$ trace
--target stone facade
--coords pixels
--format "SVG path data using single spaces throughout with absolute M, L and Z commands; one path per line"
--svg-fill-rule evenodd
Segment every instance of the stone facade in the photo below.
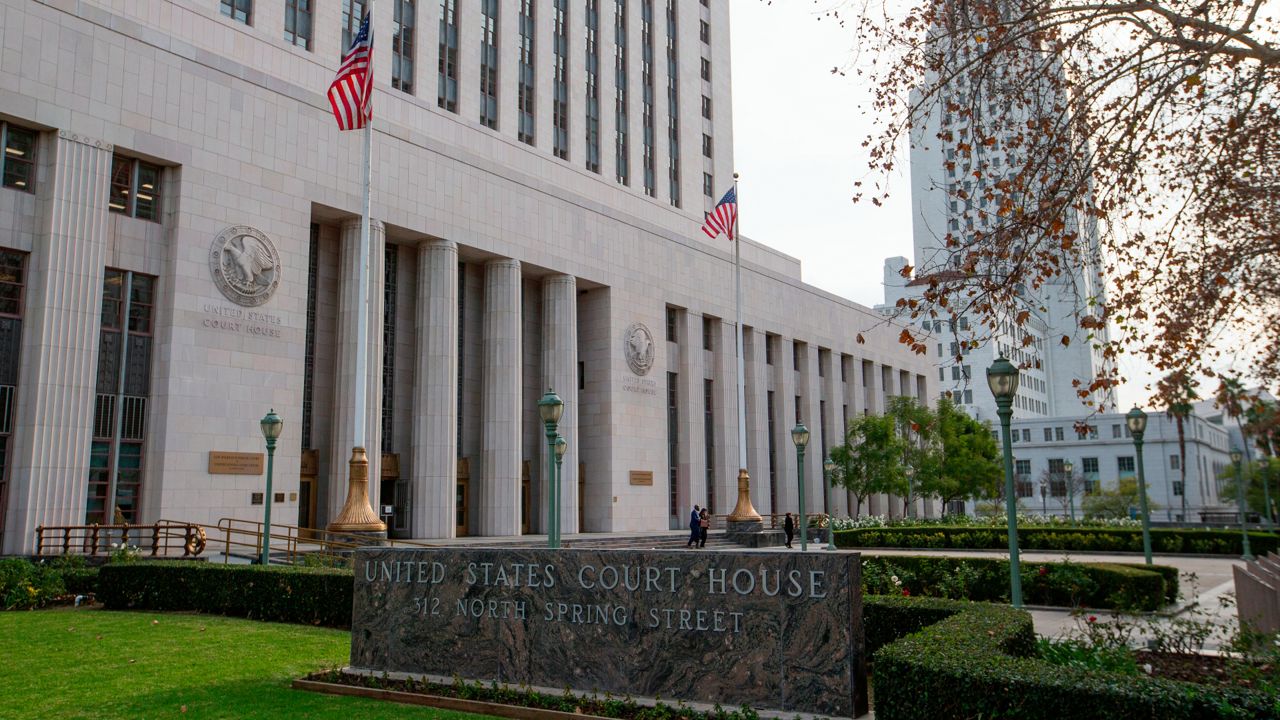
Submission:
M 552 2 L 536 4 L 535 132 L 528 143 L 518 139 L 515 89 L 518 3 L 500 2 L 497 128 L 478 123 L 480 20 L 472 3 L 459 3 L 458 112 L 441 109 L 436 102 L 439 2 L 419 2 L 415 95 L 392 88 L 391 2 L 377 5 L 368 378 L 354 377 L 355 223 L 361 204 L 361 136 L 337 131 L 324 95 L 341 55 L 342 3 L 316 4 L 312 40 L 304 47 L 285 41 L 281 4 L 257 0 L 248 24 L 222 14 L 218 0 L 0 0 L 4 50 L 13 58 L 0 69 L 0 118 L 8 147 L 34 132 L 35 146 L 27 155 L 6 154 L 0 200 L 1 250 L 22 268 L 0 280 L 21 290 L 10 362 L 17 367 L 4 420 L 3 552 L 31 552 L 37 527 L 123 518 L 131 522 L 261 517 L 262 476 L 208 474 L 209 451 L 263 452 L 258 420 L 273 407 L 286 422 L 274 463 L 275 521 L 322 527 L 334 518 L 345 496 L 356 383 L 365 382 L 372 506 L 389 508 L 392 535 L 428 538 L 541 531 L 544 523 L 546 444 L 534 403 L 550 385 L 567 400 L 562 531 L 647 531 L 681 524 L 692 503 L 732 509 L 737 470 L 732 247 L 698 232 L 703 216 L 732 180 L 728 2 L 678 2 L 670 26 L 664 0 L 653 1 L 653 193 L 644 190 L 643 2 L 599 2 L 599 170 L 589 168 L 583 5 L 570 2 L 566 159 L 553 152 Z M 899 329 L 865 308 L 802 283 L 797 260 L 747 238 L 742 245 L 749 460 L 758 511 L 795 509 L 796 458 L 788 432 L 799 416 L 814 432 L 806 467 L 810 512 L 822 511 L 820 427 L 854 413 L 879 410 L 887 393 L 932 397 L 931 366 L 896 345 Z M 245 308 L 222 295 L 209 272 L 210 243 L 231 226 L 251 226 L 271 242 L 281 263 L 277 287 L 266 302 Z M 623 333 L 636 322 L 648 328 L 656 346 L 646 375 L 628 365 Z M 627 63 L 626 111 L 616 113 L 615 46 L 621 25 Z M 666 33 L 675 32 L 678 68 L 667 73 Z M 619 116 L 627 120 L 628 144 L 618 153 Z M 652 485 L 632 484 L 633 471 L 652 473 Z M 675 412 L 668 412 L 668 373 L 673 373 Z M 767 396 L 775 395 L 771 440 Z

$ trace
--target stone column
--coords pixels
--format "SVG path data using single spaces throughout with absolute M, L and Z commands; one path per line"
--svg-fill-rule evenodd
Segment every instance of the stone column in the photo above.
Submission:
M 691 510 L 692 504 L 707 506 L 710 490 L 706 484 L 706 457 L 703 383 L 705 376 L 706 352 L 703 347 L 702 325 L 703 315 L 687 311 L 682 313 L 683 323 L 679 331 L 680 362 L 677 393 L 679 432 L 678 443 L 678 453 L 680 461 L 680 477 L 688 491 L 688 500 L 682 504 L 690 506 L 686 511 Z
M 825 411 L 821 419 L 826 435 L 827 446 L 824 457 L 824 462 L 834 449 L 843 443 L 842 417 L 842 396 L 837 391 L 841 356 L 837 353 L 826 351 L 827 364 L 824 375 L 821 379 L 821 396 L 825 402 Z M 843 517 L 848 514 L 847 504 L 844 491 L 837 486 L 831 486 L 830 479 L 823 472 L 823 490 L 829 493 L 831 503 L 830 512 L 834 517 Z M 822 352 L 819 351 L 818 363 L 822 362 Z
M 869 362 L 861 368 L 866 374 L 866 391 L 864 395 L 866 403 L 865 409 L 871 414 L 879 415 L 884 413 L 883 394 L 883 378 L 882 367 L 879 363 Z M 867 513 L 873 515 L 887 514 L 887 496 L 881 492 L 868 497 Z
M 360 218 L 343 221 L 340 234 L 339 269 L 339 309 L 335 371 L 334 404 L 330 455 L 331 481 L 328 488 L 331 517 L 326 520 L 332 521 L 341 510 L 347 491 L 348 469 L 355 437 L 355 413 L 357 329 Z M 383 223 L 371 220 L 368 296 L 365 427 L 365 448 L 368 460 L 369 500 L 371 508 L 380 518 L 379 497 L 381 482 L 382 334 L 385 235 Z
M 413 538 L 451 538 L 456 534 L 457 430 L 458 344 L 458 248 L 452 240 L 430 240 L 419 245 L 416 327 L 416 365 L 414 377 L 412 447 L 413 451 L 412 534 Z
M 779 507 L 774 509 L 774 513 L 792 512 L 794 516 L 799 510 L 797 451 L 790 433 L 796 424 L 796 387 L 797 375 L 793 363 L 794 341 L 789 338 L 779 337 L 775 357 L 775 400 L 778 417 L 776 421 L 777 481 L 777 496 Z M 805 461 L 810 462 L 812 458 L 807 453 Z M 807 504 L 812 501 L 806 497 Z
M 480 478 L 477 500 L 479 534 L 485 536 L 506 536 L 520 534 L 521 424 L 521 262 L 511 259 L 495 259 L 487 262 L 485 268 L 481 398 L 481 441 Z
M 52 151 L 52 163 L 42 163 L 38 171 L 50 173 L 38 186 L 43 227 L 30 255 L 21 359 L 21 374 L 3 549 L 3 554 L 27 554 L 35 552 L 36 526 L 82 524 L 85 519 L 90 444 L 92 439 L 101 306 L 107 234 L 107 189 L 113 149 L 112 144 L 63 132 L 40 143 L 41 151 Z M 115 499 L 108 499 L 107 512 L 109 519 Z
M 542 381 L 538 396 L 552 387 L 565 404 L 557 432 L 568 442 L 562 464 L 560 503 L 560 532 L 562 536 L 579 532 L 578 461 L 580 449 L 578 389 L 577 304 L 576 278 L 569 275 L 551 275 L 542 281 L 543 300 L 542 315 Z M 545 428 L 539 428 L 541 462 L 538 475 L 542 476 L 546 471 L 550 454 L 545 435 Z M 541 519 L 545 523 L 547 506 L 550 500 L 550 485 L 546 484 L 540 501 Z

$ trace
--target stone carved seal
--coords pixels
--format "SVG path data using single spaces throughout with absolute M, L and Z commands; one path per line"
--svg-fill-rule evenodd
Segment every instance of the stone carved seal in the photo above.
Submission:
M 281 270 L 279 255 L 271 241 L 261 231 L 248 226 L 239 225 L 226 228 L 214 238 L 209 251 L 209 266 L 214 283 L 226 297 L 236 304 L 247 307 L 254 307 L 266 303 L 279 285 Z
M 624 333 L 623 344 L 624 356 L 631 371 L 638 376 L 643 376 L 648 373 L 654 360 L 655 350 L 653 338 L 648 328 L 642 323 L 637 322 L 630 325 Z

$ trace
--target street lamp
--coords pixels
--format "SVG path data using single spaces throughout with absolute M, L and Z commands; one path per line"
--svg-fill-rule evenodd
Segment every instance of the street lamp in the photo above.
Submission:
M 1230 452 L 1230 457 L 1235 467 L 1237 483 L 1237 496 L 1242 535 L 1242 557 L 1246 560 L 1253 560 L 1254 558 L 1251 552 L 1249 537 L 1246 521 L 1245 489 L 1242 470 L 1242 462 L 1243 452 L 1237 447 L 1233 446 Z
M 999 357 L 987 370 L 988 384 L 996 402 L 998 415 L 1000 420 L 1004 462 L 1007 527 L 1010 559 L 1010 584 L 1012 605 L 1017 608 L 1022 608 L 1022 598 L 1017 529 L 1017 520 L 1010 427 L 1013 401 L 1019 384 L 1019 373 L 1017 368 L 1004 357 Z
M 1047 490 L 1048 482 L 1046 478 L 1042 477 L 1039 484 L 1042 498 L 1042 517 L 1047 518 Z
M 567 450 L 567 442 L 564 437 L 557 433 L 554 443 L 555 471 L 554 483 L 555 491 L 555 500 L 557 508 L 559 508 L 562 494 L 562 466 L 563 458 Z M 561 542 L 560 523 L 560 515 L 557 511 L 556 534 L 556 547 L 560 547 Z
M 832 551 L 836 550 L 836 546 L 834 542 L 834 527 L 830 501 L 831 475 L 835 468 L 835 464 L 829 456 L 825 458 L 823 465 L 824 475 L 824 503 L 827 509 L 827 535 L 828 539 L 827 550 Z
M 548 533 L 548 548 L 559 548 L 559 490 L 555 475 L 555 443 L 558 436 L 556 428 L 562 416 L 564 407 L 561 398 L 550 388 L 537 403 L 539 415 L 544 423 L 549 452 L 548 462 L 549 502 L 547 527 Z
M 1147 414 L 1135 406 L 1126 416 L 1126 423 L 1133 438 L 1136 453 L 1140 507 L 1142 518 L 1144 558 L 1147 565 L 1152 565 L 1152 555 L 1150 535 L 1148 503 L 1147 499 L 1142 451 L 1143 438 L 1147 424 Z
M 261 430 L 266 443 L 267 457 L 266 491 L 264 499 L 264 518 L 263 539 L 260 560 L 260 564 L 264 566 L 269 564 L 273 467 L 273 458 L 277 440 L 282 432 L 283 420 L 271 409 L 267 415 L 260 421 Z
M 1072 461 L 1066 460 L 1063 466 L 1066 476 L 1066 491 L 1069 503 L 1069 515 L 1071 523 L 1074 525 L 1075 520 L 1074 513 L 1074 496 L 1073 492 L 1074 478 L 1073 472 L 1074 466 Z
M 805 492 L 804 459 L 805 450 L 811 433 L 803 423 L 798 423 L 791 431 L 792 439 L 797 451 L 798 474 L 799 482 L 798 486 L 799 498 L 799 517 L 802 551 L 807 550 L 807 523 L 805 507 Z

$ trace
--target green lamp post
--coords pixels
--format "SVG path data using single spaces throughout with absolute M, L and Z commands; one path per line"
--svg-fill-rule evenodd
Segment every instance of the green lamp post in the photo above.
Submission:
M 1152 565 L 1152 556 L 1148 506 L 1142 450 L 1144 436 L 1148 418 L 1146 413 L 1135 406 L 1126 416 L 1126 423 L 1134 441 L 1135 446 L 1140 507 L 1142 518 L 1144 559 L 1147 565 Z
M 834 542 L 834 527 L 830 501 L 831 481 L 831 476 L 835 468 L 835 464 L 829 456 L 824 459 L 823 467 L 824 473 L 824 503 L 827 509 L 827 551 L 836 551 L 836 546 Z
M 550 387 L 537 404 L 540 418 L 544 423 L 549 452 L 548 461 L 548 482 L 549 502 L 547 523 L 548 547 L 554 549 L 559 547 L 559 528 L 560 512 L 557 482 L 555 477 L 557 425 L 562 416 L 564 407 L 562 400 Z
M 791 431 L 792 439 L 797 451 L 798 476 L 799 480 L 798 488 L 799 498 L 799 517 L 802 551 L 807 550 L 807 526 L 805 498 L 804 454 L 811 433 L 803 423 L 798 423 Z
M 1075 521 L 1074 506 L 1074 491 L 1073 487 L 1074 483 L 1074 463 L 1070 460 L 1066 460 L 1063 465 L 1064 472 L 1066 477 L 1066 485 L 1065 489 L 1067 494 L 1069 506 L 1069 516 L 1071 524 L 1074 525 Z
M 277 440 L 282 432 L 283 420 L 271 409 L 267 415 L 260 421 L 261 430 L 266 443 L 267 456 L 266 489 L 264 500 L 264 520 L 260 564 L 264 566 L 269 565 L 270 534 L 271 530 L 271 510 L 273 495 L 272 485 L 273 475 L 273 458 Z
M 563 458 L 567 450 L 567 442 L 564 437 L 558 434 L 553 444 L 555 460 L 554 496 L 557 508 L 560 506 L 562 491 L 562 466 Z M 560 515 L 557 511 L 556 530 L 556 547 L 561 547 L 561 538 Z
M 1237 484 L 1237 497 L 1242 536 L 1242 559 L 1253 561 L 1254 557 L 1251 552 L 1249 535 L 1246 522 L 1247 518 L 1245 496 L 1245 487 L 1243 477 L 1242 466 L 1243 452 L 1237 447 L 1233 446 L 1230 452 L 1231 459 L 1235 467 Z
M 1010 595 L 1013 607 L 1022 608 L 1022 596 L 1017 528 L 1017 510 L 1014 481 L 1011 430 L 1012 405 L 1019 385 L 1019 373 L 1017 367 L 1005 358 L 1000 356 L 987 370 L 988 384 L 997 405 L 997 413 L 1000 419 L 1004 466 L 1008 542 L 1010 559 Z

